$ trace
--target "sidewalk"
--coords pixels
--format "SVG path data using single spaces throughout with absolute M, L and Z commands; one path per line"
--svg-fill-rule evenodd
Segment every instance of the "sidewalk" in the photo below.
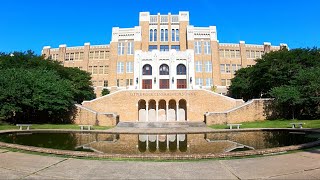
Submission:
M 0 149 L 0 179 L 161 179 L 253 179 L 316 179 L 320 179 L 320 150 L 314 150 L 306 152 L 301 152 L 290 154 L 253 158 L 230 160 L 206 160 L 190 162 L 152 162 L 130 161 L 87 160 L 36 155 L 22 153 L 12 152 L 6 150 Z

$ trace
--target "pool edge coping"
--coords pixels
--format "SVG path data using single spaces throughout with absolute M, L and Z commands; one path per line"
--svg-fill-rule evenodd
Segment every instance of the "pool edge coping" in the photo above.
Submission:
M 63 155 L 74 157 L 83 157 L 96 158 L 111 159 L 115 158 L 124 159 L 131 159 L 154 160 L 183 160 L 206 159 L 229 158 L 245 157 L 249 156 L 262 155 L 275 154 L 290 151 L 303 149 L 315 147 L 320 145 L 320 140 L 311 142 L 297 145 L 295 145 L 264 149 L 243 151 L 235 152 L 231 152 L 208 154 L 201 154 L 179 155 L 163 155 L 155 154 L 157 155 L 147 154 L 141 155 L 123 154 L 109 154 L 105 153 L 103 154 L 90 152 L 63 150 L 30 146 L 0 142 L 0 147 L 11 148 L 15 149 L 48 154 Z M 275 130 L 283 130 L 311 132 L 316 132 L 320 133 L 320 129 L 302 128 L 304 129 L 280 128 L 256 128 L 252 129 L 236 129 L 228 130 L 224 129 L 216 130 L 216 129 L 209 132 L 196 132 L 198 133 L 191 132 L 190 134 L 208 133 L 217 132 L 241 132 L 252 131 Z M 0 134 L 16 132 L 27 133 L 48 131 L 52 132 L 94 132 L 99 133 L 118 134 L 116 133 L 111 133 L 104 130 L 85 130 L 83 131 L 79 130 L 57 129 L 33 129 L 31 130 L 0 130 Z M 136 133 L 121 133 L 124 134 L 138 134 Z M 173 134 L 177 134 L 176 132 Z

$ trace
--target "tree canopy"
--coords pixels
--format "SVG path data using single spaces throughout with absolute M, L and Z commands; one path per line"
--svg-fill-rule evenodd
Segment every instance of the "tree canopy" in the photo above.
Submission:
M 20 122 L 32 122 L 43 123 L 47 122 L 56 123 L 61 123 L 70 122 L 74 111 L 74 103 L 80 103 L 84 100 L 90 100 L 96 98 L 90 81 L 91 77 L 87 72 L 74 68 L 63 67 L 59 62 L 46 59 L 41 56 L 36 55 L 31 51 L 26 52 L 16 52 L 12 55 L 3 53 L 0 53 L 0 118 L 13 123 Z
M 236 98 L 242 98 L 245 100 L 256 98 L 275 98 L 274 104 L 280 116 L 284 118 L 319 118 L 320 116 L 320 65 L 320 49 L 314 48 L 312 49 L 296 49 L 290 50 L 284 49 L 265 54 L 261 59 L 256 59 L 256 64 L 252 67 L 244 68 L 237 71 L 234 79 L 231 80 L 232 84 L 229 88 L 229 96 Z

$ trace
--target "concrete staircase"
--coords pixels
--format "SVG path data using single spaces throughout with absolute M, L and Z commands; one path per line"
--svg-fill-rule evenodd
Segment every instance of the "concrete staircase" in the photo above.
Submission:
M 184 128 L 201 127 L 206 127 L 206 124 L 203 122 L 119 122 L 117 125 L 117 127 L 126 128 Z

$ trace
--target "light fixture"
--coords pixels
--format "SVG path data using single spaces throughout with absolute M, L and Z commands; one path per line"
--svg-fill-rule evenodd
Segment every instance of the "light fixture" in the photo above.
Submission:
M 154 77 L 154 84 L 156 84 L 156 77 Z
M 174 83 L 174 77 L 172 77 L 172 83 Z
M 138 78 L 136 78 L 136 84 L 138 84 Z
M 190 77 L 190 83 L 192 83 L 192 77 Z

